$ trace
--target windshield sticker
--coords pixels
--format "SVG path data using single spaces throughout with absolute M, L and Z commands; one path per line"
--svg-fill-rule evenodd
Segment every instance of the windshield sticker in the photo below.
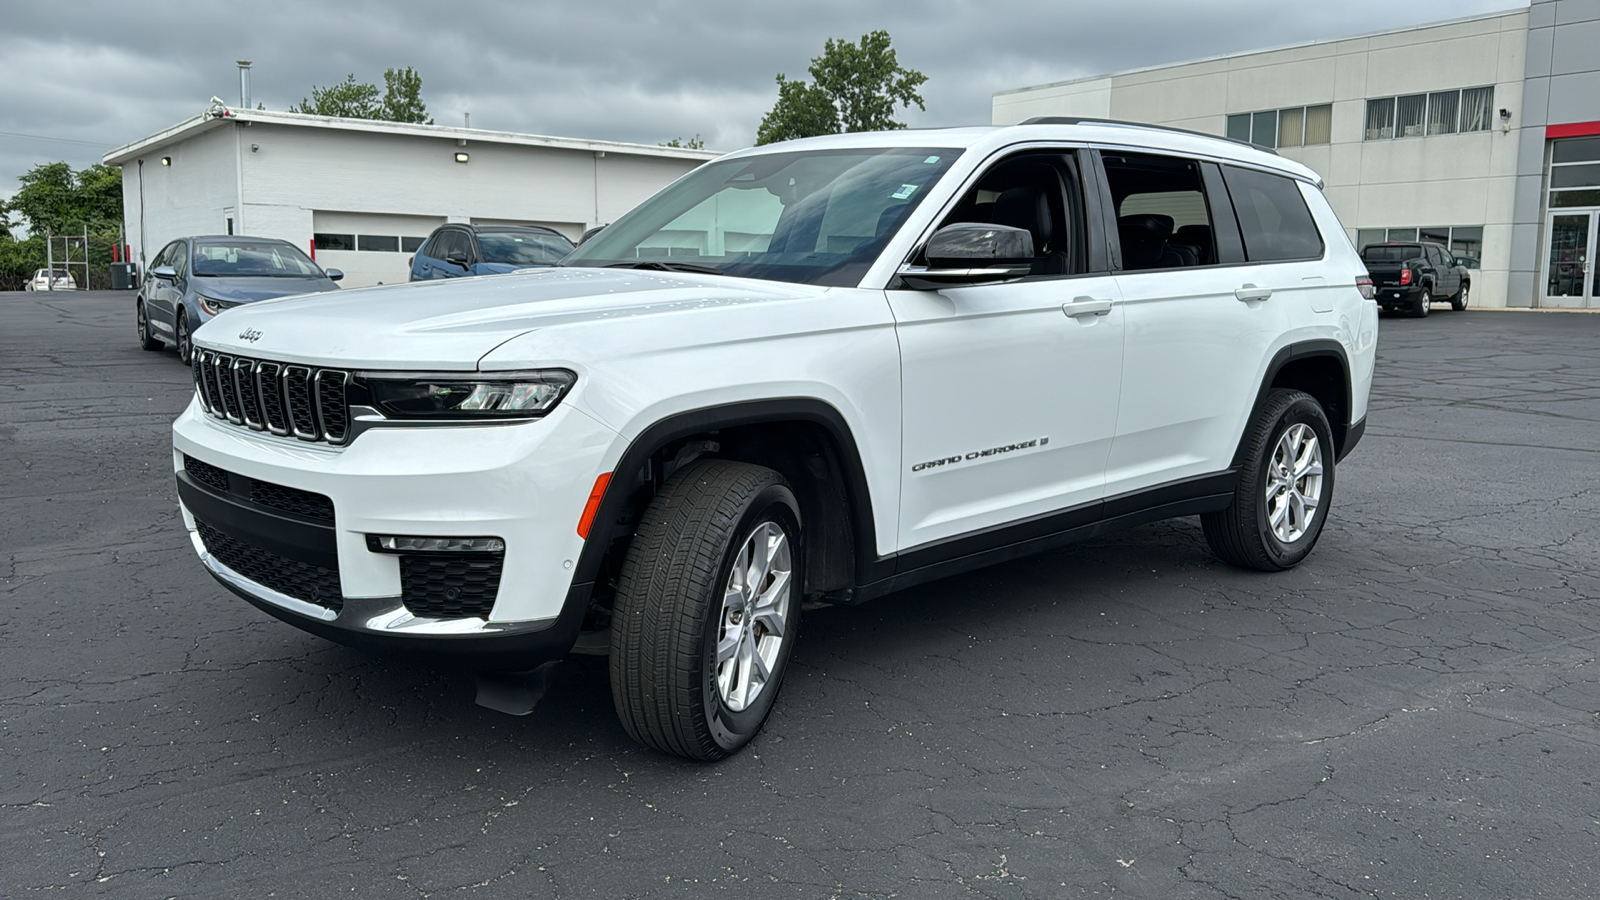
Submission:
M 919 186 L 914 184 L 902 184 L 899 189 L 890 195 L 892 199 L 902 200 L 907 199 L 913 195 L 918 190 Z
M 935 164 L 939 162 L 941 157 L 934 155 L 933 156 L 929 156 L 924 160 L 924 164 Z

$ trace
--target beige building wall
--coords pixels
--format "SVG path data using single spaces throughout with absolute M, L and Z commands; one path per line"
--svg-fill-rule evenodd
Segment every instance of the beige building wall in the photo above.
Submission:
M 1501 129 L 1499 117 L 1489 132 L 1364 141 L 1367 99 L 1494 85 L 1494 108 L 1510 110 L 1514 122 L 1521 104 L 1529 13 L 1523 9 L 1384 33 L 1141 70 L 998 93 L 992 103 L 993 124 L 1011 124 L 1042 115 L 1094 116 L 1164 125 L 1223 135 L 1230 114 L 1332 104 L 1332 138 L 1330 144 L 1280 149 L 1279 154 L 1304 163 L 1324 177 L 1325 192 L 1353 241 L 1359 229 L 1478 225 L 1484 229 L 1482 268 L 1473 275 L 1473 305 L 1506 306 L 1518 147 L 1515 132 Z

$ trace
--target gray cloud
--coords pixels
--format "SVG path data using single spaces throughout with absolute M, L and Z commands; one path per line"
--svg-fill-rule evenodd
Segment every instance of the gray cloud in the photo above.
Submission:
M 926 112 L 911 110 L 904 120 L 918 126 L 987 123 L 992 93 L 1031 84 L 1304 41 L 1326 39 L 1504 9 L 1517 0 L 1418 0 L 1398 6 L 1383 0 L 1349 0 L 1336 4 L 1259 0 L 1131 0 L 1121 3 L 936 0 L 915 4 L 865 0 L 772 4 L 711 0 L 544 2 L 494 0 L 472 3 L 381 2 L 238 4 L 187 0 L 142 4 L 90 2 L 71 6 L 7 0 L 0 35 L 0 131 L 86 142 L 60 143 L 0 134 L 0 197 L 15 191 L 15 177 L 36 163 L 65 158 L 78 167 L 98 160 L 101 153 L 194 115 L 214 96 L 237 100 L 236 57 L 254 60 L 253 96 L 276 110 L 350 74 L 378 83 L 385 67 L 413 65 L 424 76 L 424 98 L 437 122 L 455 124 L 470 110 L 474 127 L 651 143 L 698 134 L 717 150 L 746 146 L 775 97 L 774 74 L 801 77 L 828 37 L 854 39 L 877 27 L 890 31 L 901 64 L 927 73 Z

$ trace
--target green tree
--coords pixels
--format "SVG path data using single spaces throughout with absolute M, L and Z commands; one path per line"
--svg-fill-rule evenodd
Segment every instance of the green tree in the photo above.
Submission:
M 920 71 L 900 67 L 887 30 L 877 30 L 864 35 L 859 42 L 828 39 L 822 55 L 813 58 L 809 68 L 811 83 L 778 75 L 779 97 L 773 108 L 765 115 L 757 131 L 757 145 L 822 134 L 901 129 L 906 126 L 892 117 L 898 107 L 926 109 L 918 88 L 928 80 Z
M 426 106 L 420 96 L 422 81 L 420 74 L 409 66 L 402 69 L 387 69 L 384 74 L 386 88 L 382 102 L 379 118 L 390 121 L 419 124 L 434 124 L 433 119 L 428 116 Z
M 27 220 L 31 232 L 35 234 L 76 232 L 87 226 L 91 233 L 115 232 L 122 222 L 121 169 L 98 163 L 75 173 L 65 161 L 37 165 L 18 178 L 22 186 L 7 204 L 8 210 L 19 214 Z
M 351 72 L 344 81 L 327 87 L 311 86 L 311 98 L 303 98 L 299 104 L 290 107 L 290 112 L 337 117 L 367 119 L 376 119 L 381 108 L 378 89 L 373 84 L 357 82 Z
M 696 134 L 692 139 L 684 139 L 680 137 L 676 137 L 661 144 L 661 146 L 672 148 L 693 149 L 704 149 L 704 142 L 700 135 Z
M 327 87 L 311 86 L 311 98 L 304 98 L 299 104 L 289 107 L 291 112 L 337 117 L 379 120 L 433 125 L 433 120 L 427 115 L 426 106 L 420 95 L 422 78 L 411 66 L 400 69 L 390 68 L 384 72 L 385 88 L 381 93 L 377 85 L 356 81 L 353 72 L 342 82 Z

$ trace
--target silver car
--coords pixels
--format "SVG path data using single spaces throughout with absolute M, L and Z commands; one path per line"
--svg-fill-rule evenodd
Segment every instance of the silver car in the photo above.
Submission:
M 173 344 L 186 365 L 191 359 L 193 330 L 213 317 L 234 306 L 277 297 L 337 290 L 336 282 L 344 277 L 338 269 L 324 270 L 292 244 L 282 240 L 229 235 L 179 238 L 166 245 L 150 264 L 135 301 L 139 346 L 152 352 Z

